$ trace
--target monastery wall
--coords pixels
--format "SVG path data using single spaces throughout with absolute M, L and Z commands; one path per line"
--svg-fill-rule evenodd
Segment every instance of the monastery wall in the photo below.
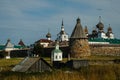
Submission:
M 105 55 L 108 56 L 106 55 L 113 56 L 120 56 L 120 45 L 90 45 L 91 55 Z

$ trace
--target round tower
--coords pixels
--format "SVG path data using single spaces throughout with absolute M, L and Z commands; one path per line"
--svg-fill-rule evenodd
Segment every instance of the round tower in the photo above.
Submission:
M 69 43 L 70 49 L 71 57 L 75 58 L 79 58 L 87 56 L 88 56 L 92 55 L 90 54 L 90 50 L 87 37 L 86 36 L 81 24 L 80 18 L 79 17 L 76 21 L 76 24 L 74 29 L 72 33 L 70 39 L 70 43 L 69 41 L 70 45 Z

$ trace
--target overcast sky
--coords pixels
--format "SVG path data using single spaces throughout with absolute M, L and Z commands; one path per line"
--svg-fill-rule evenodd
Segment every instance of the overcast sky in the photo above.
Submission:
M 104 25 L 104 31 L 106 32 L 109 25 L 110 24 L 112 28 L 116 38 L 120 38 L 120 8 L 120 0 L 0 0 L 0 44 L 5 44 L 8 38 L 10 38 L 12 43 L 17 44 L 21 38 L 27 45 L 28 45 L 33 43 L 38 40 L 42 38 L 47 38 L 45 37 L 48 31 L 49 28 L 52 35 L 52 39 L 54 40 L 57 36 L 56 34 L 60 31 L 62 19 L 63 19 L 64 23 L 65 30 L 69 35 L 70 36 L 73 29 L 76 23 L 76 19 L 79 17 L 81 20 L 82 25 L 83 27 L 87 26 L 89 30 L 89 32 L 90 34 L 92 30 L 99 21 L 99 16 L 103 17 L 102 18 L 102 21 Z

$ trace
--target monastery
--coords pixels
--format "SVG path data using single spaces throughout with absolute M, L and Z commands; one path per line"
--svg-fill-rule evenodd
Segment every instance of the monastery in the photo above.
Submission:
M 21 39 L 17 46 L 11 43 L 10 39 L 8 39 L 7 43 L 4 45 L 0 45 L 0 50 L 8 52 L 17 50 L 17 51 L 18 54 L 18 50 L 20 51 L 18 56 L 15 54 L 16 52 L 12 52 L 14 53 L 10 55 L 16 55 L 16 57 L 19 57 L 20 54 L 23 57 L 21 53 L 21 50 L 25 50 L 25 52 L 23 51 L 25 54 L 24 56 L 28 55 L 28 52 L 31 52 L 34 47 L 36 44 L 40 44 L 43 48 L 43 52 L 45 53 L 40 53 L 47 57 L 49 57 L 51 56 L 50 52 L 53 50 L 56 45 L 56 42 L 59 42 L 60 49 L 63 51 L 63 56 L 66 57 L 69 55 L 72 57 L 77 58 L 79 58 L 94 55 L 105 55 L 116 56 L 120 56 L 120 39 L 117 39 L 114 34 L 112 30 L 112 28 L 109 23 L 109 25 L 106 33 L 104 30 L 104 25 L 101 19 L 101 16 L 99 16 L 99 20 L 97 24 L 95 30 L 94 28 L 90 34 L 89 31 L 87 28 L 87 26 L 84 27 L 82 26 L 80 18 L 78 18 L 76 19 L 76 23 L 71 35 L 70 37 L 66 31 L 65 32 L 64 26 L 63 19 L 61 25 L 61 30 L 55 35 L 57 35 L 56 40 L 51 40 L 52 35 L 51 34 L 49 30 L 47 34 L 46 35 L 46 39 L 41 39 L 36 41 L 33 45 L 33 47 L 27 48 Z M 29 49 L 30 49 L 30 51 L 28 51 Z
M 35 42 L 35 44 L 39 44 L 43 46 L 45 50 L 46 51 L 44 51 L 47 56 L 46 52 L 47 53 L 46 49 L 51 48 L 53 48 L 55 45 L 56 41 L 59 41 L 59 44 L 60 48 L 64 48 L 63 55 L 65 54 L 66 55 L 65 53 L 69 54 L 73 57 L 79 58 L 82 57 L 93 55 L 115 55 L 119 56 L 120 54 L 120 39 L 115 38 L 114 36 L 115 36 L 113 32 L 112 33 L 112 28 L 109 23 L 107 32 L 104 31 L 104 25 L 101 20 L 101 16 L 99 16 L 99 20 L 98 24 L 97 24 L 95 29 L 93 29 L 91 34 L 90 34 L 88 29 L 86 28 L 88 27 L 83 28 L 81 22 L 80 18 L 77 18 L 76 20 L 76 24 L 71 35 L 72 36 L 68 36 L 67 32 L 65 32 L 63 21 L 62 19 L 61 29 L 59 33 L 58 32 L 57 37 L 55 41 L 53 41 L 52 42 L 51 37 L 52 36 L 49 31 L 46 35 L 47 39 L 41 39 Z M 68 49 L 65 49 L 66 48 Z

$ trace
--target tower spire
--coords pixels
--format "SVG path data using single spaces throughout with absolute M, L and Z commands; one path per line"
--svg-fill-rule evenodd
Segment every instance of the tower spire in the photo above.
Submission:
M 64 26 L 63 22 L 63 18 L 62 21 L 62 26 Z
M 51 40 L 51 38 L 50 29 L 48 27 L 48 33 L 46 35 L 47 39 L 50 40 Z
M 99 22 L 101 22 L 101 16 L 99 16 Z
M 63 18 L 62 21 L 61 30 L 64 31 L 64 27 Z

